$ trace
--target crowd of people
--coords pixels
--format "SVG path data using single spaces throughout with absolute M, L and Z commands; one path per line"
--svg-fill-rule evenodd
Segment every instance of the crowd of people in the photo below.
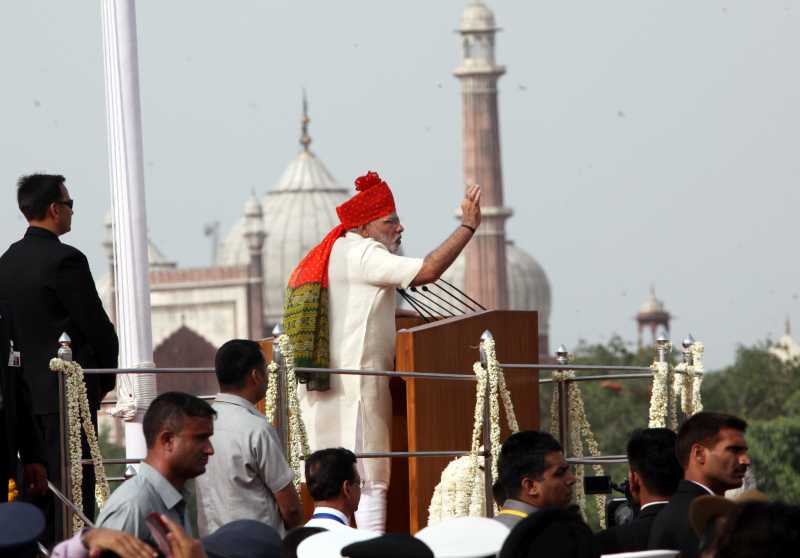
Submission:
M 652 550 L 672 551 L 686 558 L 784 556 L 800 547 L 800 508 L 747 491 L 736 501 L 725 499 L 725 491 L 740 487 L 750 464 L 744 419 L 705 411 L 689 417 L 675 434 L 667 429 L 636 430 L 628 442 L 630 520 L 593 534 L 572 502 L 576 477 L 558 441 L 549 433 L 531 430 L 514 433 L 503 442 L 498 461 L 499 478 L 493 490 L 498 512 L 495 518 L 461 517 L 428 526 L 415 534 L 385 533 L 389 462 L 384 459 L 358 460 L 354 451 L 388 451 L 391 401 L 386 378 L 356 375 L 308 382 L 300 401 L 310 420 L 309 438 L 316 451 L 305 457 L 304 479 L 315 508 L 306 521 L 291 471 L 273 427 L 256 407 L 268 388 L 268 365 L 256 341 L 234 339 L 219 347 L 214 362 L 220 390 L 213 404 L 180 391 L 160 394 L 149 406 L 142 421 L 147 453 L 134 475 L 115 490 L 98 514 L 94 514 L 94 469 L 84 466 L 83 507 L 95 525 L 66 538 L 60 511 L 46 482 L 62 487 L 58 384 L 48 365 L 63 331 L 70 333 L 75 361 L 92 368 L 116 368 L 119 345 L 115 329 L 102 307 L 84 254 L 59 240 L 71 227 L 74 205 L 63 176 L 35 174 L 19 179 L 17 201 L 30 227 L 0 258 L 0 479 L 20 478 L 20 501 L 0 504 L 0 556 L 35 556 L 41 542 L 56 558 L 114 555 L 125 558 L 272 557 L 321 558 L 327 556 L 376 557 L 586 557 Z M 427 283 L 440 277 L 470 241 L 480 224 L 480 188 L 469 187 L 461 204 L 462 224 L 424 259 L 398 255 L 403 230 L 390 188 L 375 172 L 356 179 L 356 195 L 336 209 L 341 223 L 301 261 L 290 278 L 284 319 L 301 366 L 389 370 L 394 360 L 395 288 Z M 87 396 L 94 424 L 101 399 L 114 387 L 113 375 L 87 377 Z M 196 530 L 188 508 L 191 482 L 197 502 Z

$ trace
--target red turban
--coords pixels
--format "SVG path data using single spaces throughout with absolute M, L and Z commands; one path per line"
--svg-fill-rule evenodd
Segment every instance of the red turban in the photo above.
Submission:
M 333 244 L 348 231 L 395 212 L 395 202 L 390 188 L 376 172 L 370 171 L 354 180 L 357 194 L 335 209 L 341 223 L 328 233 L 325 238 L 304 257 L 292 273 L 288 282 L 284 310 L 284 328 L 293 344 L 296 366 L 327 368 L 329 361 L 328 300 L 328 264 Z

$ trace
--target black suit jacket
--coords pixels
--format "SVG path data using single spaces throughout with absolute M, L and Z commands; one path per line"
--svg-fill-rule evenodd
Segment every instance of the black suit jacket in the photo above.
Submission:
M 650 531 L 656 517 L 668 503 L 660 503 L 647 506 L 640 512 L 634 520 L 626 524 L 613 527 L 597 533 L 595 537 L 601 549 L 602 554 L 607 554 L 642 551 L 647 550 Z
M 0 481 L 16 476 L 16 465 L 18 451 L 23 463 L 45 463 L 45 454 L 39 431 L 34 423 L 30 392 L 24 377 L 22 368 L 9 366 L 10 341 L 14 340 L 16 349 L 15 329 L 10 305 L 0 301 L 0 396 L 2 396 L 2 408 L 0 426 L 5 435 L 0 437 L 6 442 L 5 447 L 0 447 Z M 6 492 L 6 485 L 0 485 L 0 492 Z
M 57 376 L 49 370 L 49 360 L 57 355 L 59 336 L 66 331 L 72 339 L 73 359 L 85 368 L 113 368 L 117 366 L 119 348 L 117 335 L 99 299 L 86 257 L 77 249 L 60 242 L 57 236 L 48 230 L 30 226 L 21 240 L 11 245 L 0 259 L 0 299 L 5 299 L 12 305 L 22 354 L 24 373 L 31 390 L 34 414 L 58 413 Z M 86 382 L 88 399 L 91 407 L 96 410 L 103 395 L 114 388 L 115 377 L 86 375 Z
M 648 549 L 665 549 L 680 550 L 682 558 L 695 558 L 698 554 L 699 540 L 689 523 L 689 506 L 694 499 L 700 496 L 710 494 L 704 488 L 690 481 L 681 480 L 676 491 L 665 508 L 660 513 L 652 525 L 648 545 Z

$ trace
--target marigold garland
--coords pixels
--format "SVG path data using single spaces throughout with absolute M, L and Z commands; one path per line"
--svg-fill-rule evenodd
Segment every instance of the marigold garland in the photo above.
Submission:
M 450 462 L 442 474 L 440 483 L 435 488 L 429 508 L 428 524 L 432 525 L 453 517 L 474 516 L 483 516 L 485 508 L 485 495 L 484 476 L 481 471 L 479 458 L 484 449 L 481 440 L 483 428 L 485 406 L 489 404 L 490 446 L 493 482 L 498 478 L 497 459 L 500 448 L 500 400 L 502 401 L 509 429 L 512 433 L 519 431 L 510 393 L 507 387 L 502 369 L 497 360 L 494 340 L 489 339 L 482 342 L 487 364 L 485 369 L 479 361 L 474 364 L 473 369 L 477 379 L 476 394 L 470 455 L 458 458 Z M 487 384 L 491 401 L 486 401 Z
M 50 370 L 65 375 L 68 428 L 68 448 L 70 463 L 70 481 L 72 501 L 78 509 L 82 508 L 82 488 L 83 473 L 81 443 L 81 425 L 85 432 L 96 476 L 95 495 L 98 509 L 102 508 L 109 495 L 109 487 L 98 442 L 89 407 L 83 370 L 81 366 L 74 362 L 55 358 L 50 360 Z M 84 523 L 77 515 L 73 513 L 73 530 L 78 531 L 84 527 Z
M 18 491 L 16 483 L 14 479 L 8 479 L 8 495 L 7 500 L 9 503 L 14 501 L 19 495 L 19 491 Z
M 289 464 L 294 474 L 294 486 L 299 491 L 301 479 L 301 462 L 305 456 L 310 455 L 310 450 L 305 425 L 301 415 L 297 389 L 297 379 L 295 369 L 294 352 L 288 335 L 282 334 L 277 339 L 284 361 L 286 372 L 286 382 L 289 430 Z M 273 396 L 277 399 L 277 386 Z M 277 380 L 277 365 L 275 371 L 275 380 Z M 274 413 L 275 403 L 273 402 L 272 408 Z
M 567 405 L 570 431 L 567 435 L 573 455 L 579 458 L 584 457 L 584 441 L 590 456 L 596 457 L 601 455 L 599 447 L 587 417 L 584 404 L 579 386 L 573 382 L 569 382 L 567 390 Z M 556 434 L 558 430 L 559 393 L 558 383 L 576 378 L 574 370 L 564 370 L 562 371 L 554 371 L 552 375 L 554 386 L 551 404 L 551 433 Z M 585 519 L 586 499 L 584 488 L 584 464 L 578 464 L 575 468 L 576 481 L 575 486 L 575 497 L 582 514 Z M 601 528 L 605 528 L 605 509 L 606 497 L 602 495 L 597 495 L 595 501 Z M 604 470 L 601 464 L 593 464 L 592 468 L 595 475 L 604 475 Z

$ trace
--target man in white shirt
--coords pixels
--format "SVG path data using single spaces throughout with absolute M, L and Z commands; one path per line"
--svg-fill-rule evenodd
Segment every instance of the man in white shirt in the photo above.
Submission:
M 397 214 L 394 199 L 388 185 L 374 171 L 356 179 L 357 194 L 336 209 L 341 223 L 304 257 L 289 279 L 284 317 L 286 331 L 294 345 L 296 366 L 383 370 L 394 370 L 396 289 L 435 282 L 468 244 L 480 222 L 480 189 L 476 186 L 469 187 L 461 204 L 462 223 L 442 244 L 423 259 L 397 256 L 404 229 Z M 329 387 L 317 387 L 314 379 L 306 390 L 300 390 L 301 408 L 312 450 L 341 446 L 360 452 L 383 452 L 390 451 L 391 399 L 387 377 L 351 375 L 331 375 Z M 385 531 L 386 499 L 390 477 L 390 459 L 364 459 L 358 464 L 365 483 L 362 498 L 362 510 L 356 517 L 358 527 L 381 533 Z
M 298 496 L 293 484 L 293 474 L 283 454 L 274 428 L 254 405 L 263 398 L 267 388 L 267 375 L 266 362 L 258 344 L 250 340 L 235 339 L 227 342 L 216 352 L 215 369 L 221 392 L 217 396 L 213 407 L 216 412 L 215 433 L 211 440 L 216 454 L 207 467 L 205 473 L 196 479 L 196 487 L 198 506 L 198 525 L 200 536 L 206 536 L 222 526 L 236 520 L 247 519 L 256 520 L 271 526 L 282 536 L 286 531 L 302 523 L 302 510 Z
M 343 448 L 330 448 L 314 452 L 306 461 L 305 472 L 307 487 L 315 505 L 313 514 L 305 527 L 321 527 L 329 530 L 342 529 L 349 529 L 353 515 L 358 508 L 361 495 L 361 479 L 356 466 L 357 461 L 353 452 Z

